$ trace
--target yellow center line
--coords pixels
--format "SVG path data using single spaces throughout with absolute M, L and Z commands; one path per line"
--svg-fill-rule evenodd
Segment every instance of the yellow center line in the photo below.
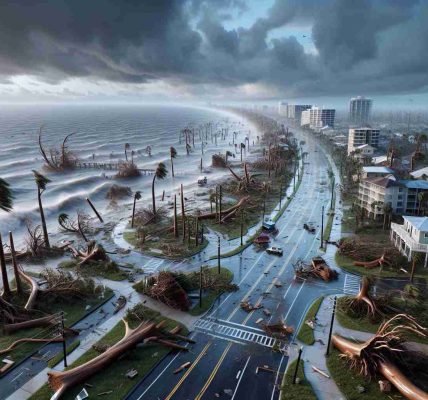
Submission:
M 205 355 L 207 350 L 211 346 L 212 342 L 211 341 L 207 343 L 207 344 L 203 349 L 196 359 L 194 360 L 192 364 L 187 370 L 181 378 L 176 385 L 165 399 L 166 400 L 170 400 L 190 373 L 195 367 L 203 356 Z
M 231 347 L 233 343 L 229 342 L 228 346 L 225 349 L 216 365 L 213 370 L 207 381 L 200 392 L 195 398 L 195 400 L 200 400 L 205 393 L 214 378 L 218 371 L 223 361 Z

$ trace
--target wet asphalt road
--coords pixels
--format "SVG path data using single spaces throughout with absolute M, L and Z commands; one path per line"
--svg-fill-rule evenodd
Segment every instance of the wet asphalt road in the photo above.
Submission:
M 197 344 L 189 345 L 189 352 L 170 355 L 147 376 L 127 398 L 134 400 L 141 399 L 184 400 L 213 399 L 218 398 L 270 400 L 279 398 L 280 374 L 285 371 L 288 360 L 287 354 L 297 350 L 293 334 L 288 344 L 282 343 L 283 352 L 275 352 L 263 343 L 268 339 L 255 340 L 251 332 L 264 335 L 256 321 L 262 318 L 266 322 L 284 321 L 286 325 L 294 327 L 297 332 L 307 310 L 315 299 L 322 295 L 343 292 L 345 276 L 342 272 L 338 280 L 330 283 L 308 280 L 295 280 L 293 266 L 300 258 L 308 262 L 312 257 L 319 254 L 322 205 L 328 210 L 330 198 L 329 182 L 327 172 L 329 166 L 326 156 L 308 135 L 304 151 L 308 152 L 302 182 L 296 195 L 291 201 L 287 210 L 277 223 L 278 234 L 271 244 L 282 247 L 284 251 L 283 257 L 270 255 L 251 246 L 240 255 L 223 260 L 222 264 L 234 272 L 234 280 L 240 287 L 239 291 L 221 296 L 209 314 L 202 319 L 192 335 Z M 262 303 L 262 309 L 247 313 L 240 308 L 241 300 L 248 300 L 253 304 Z M 316 234 L 307 233 L 302 225 L 309 222 L 316 226 Z M 189 368 L 177 374 L 172 372 L 187 361 L 193 362 Z M 272 371 L 256 371 L 259 366 L 268 366 Z M 273 285 L 275 278 L 281 282 L 281 288 Z M 263 307 L 271 312 L 270 317 L 263 313 Z

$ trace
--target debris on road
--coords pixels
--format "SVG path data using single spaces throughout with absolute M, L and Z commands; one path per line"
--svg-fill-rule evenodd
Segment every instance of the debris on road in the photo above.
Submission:
M 271 336 L 274 335 L 278 335 L 282 337 L 283 337 L 294 332 L 294 328 L 285 325 L 283 321 L 273 324 L 263 324 L 263 329 L 267 334 Z
M 185 363 L 180 366 L 180 367 L 173 371 L 174 374 L 176 374 L 189 367 L 190 367 L 191 363 L 190 361 L 189 361 Z
M 240 306 L 244 311 L 249 312 L 262 308 L 262 306 L 261 304 L 257 304 L 253 306 L 249 301 L 242 301 L 240 304 Z
M 312 260 L 310 265 L 304 264 L 303 260 L 299 260 L 293 267 L 295 271 L 296 276 L 300 278 L 306 279 L 310 277 L 321 279 L 327 281 L 336 280 L 338 277 L 338 272 L 335 270 L 330 268 L 326 262 L 322 257 L 314 257 Z
M 263 312 L 266 316 L 270 316 L 271 314 L 270 309 L 269 311 L 266 307 L 265 309 L 264 307 Z

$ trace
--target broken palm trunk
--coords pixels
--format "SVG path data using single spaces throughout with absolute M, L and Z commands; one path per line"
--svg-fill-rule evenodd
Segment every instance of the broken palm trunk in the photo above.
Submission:
M 296 276 L 300 278 L 306 279 L 312 277 L 326 281 L 334 280 L 338 278 L 338 273 L 335 269 L 330 268 L 322 257 L 316 257 L 312 259 L 312 260 L 310 265 L 306 265 L 302 260 L 298 261 L 294 267 Z

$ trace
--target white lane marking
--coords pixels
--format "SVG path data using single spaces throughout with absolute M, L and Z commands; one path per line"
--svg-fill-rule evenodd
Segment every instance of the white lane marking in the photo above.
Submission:
M 272 391 L 271 400 L 273 400 L 275 393 L 275 392 L 277 385 L 278 380 L 280 371 L 284 357 L 285 356 L 282 356 L 279 364 L 275 380 L 275 383 Z
M 181 353 L 182 352 L 178 352 L 174 357 L 167 365 L 159 374 L 141 395 L 139 396 L 137 400 L 140 400 L 150 389 L 164 373 L 175 360 Z M 188 337 L 191 338 L 194 336 L 193 334 Z M 186 343 L 185 347 L 189 346 L 188 345 L 188 343 Z
M 236 394 L 241 381 L 245 371 L 248 365 L 249 361 L 251 357 L 252 356 L 249 356 L 243 369 L 236 386 L 235 390 L 231 399 L 232 400 L 234 400 Z
M 291 310 L 294 305 L 294 304 L 298 297 L 306 282 L 306 279 L 301 286 L 294 299 L 284 319 L 285 322 Z

